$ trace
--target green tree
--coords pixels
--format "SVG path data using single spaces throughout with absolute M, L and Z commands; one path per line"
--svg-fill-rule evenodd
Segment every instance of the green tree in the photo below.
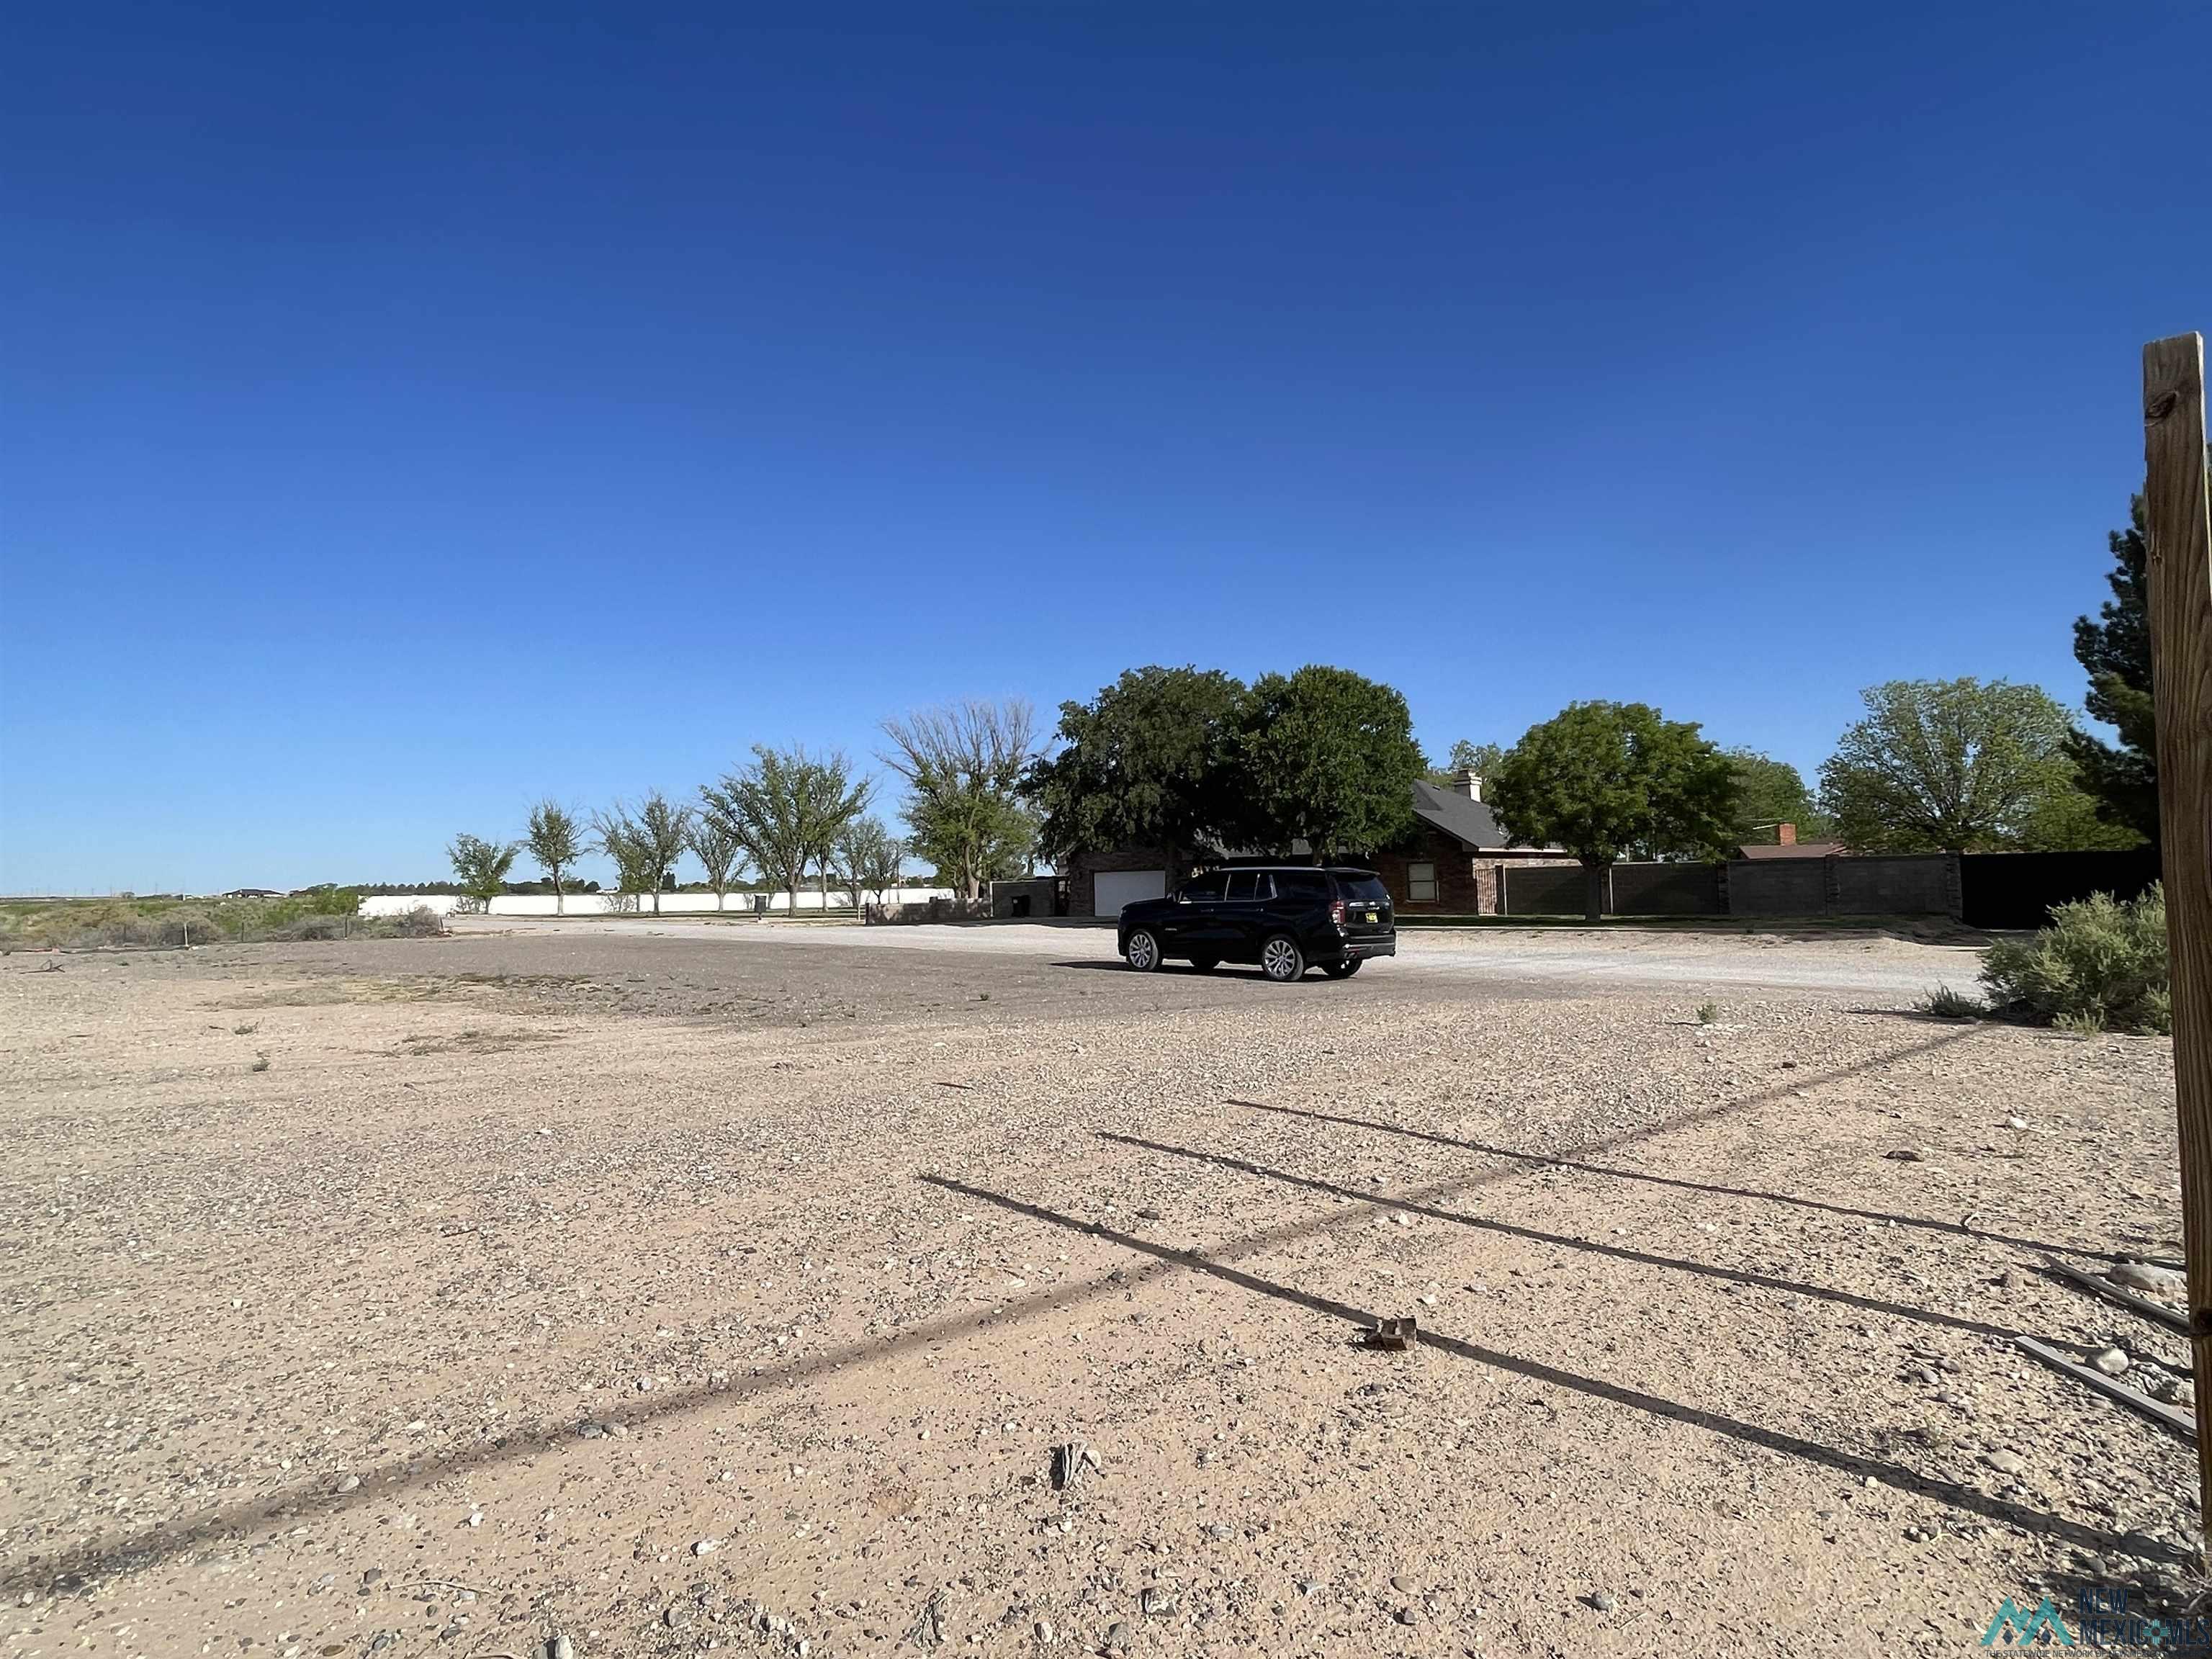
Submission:
M 702 811 L 690 813 L 685 826 L 685 844 L 705 869 L 708 886 L 715 893 L 718 912 L 725 908 L 726 893 L 735 874 L 741 871 L 744 861 L 744 850 L 726 824 Z
M 1034 715 L 1027 702 L 971 701 L 885 720 L 881 727 L 891 747 L 881 758 L 908 787 L 904 811 L 917 853 L 933 861 L 967 901 L 978 899 L 985 883 L 1024 868 L 1035 848 L 1036 823 L 1022 806 L 1018 791 L 1035 755 Z
M 700 812 L 731 836 L 763 878 L 773 881 L 787 893 L 793 915 L 796 915 L 796 896 L 811 852 L 809 774 L 815 763 L 801 746 L 779 750 L 756 744 L 751 762 L 721 778 L 720 784 L 702 787 Z
M 546 874 L 556 897 L 556 915 L 564 910 L 565 902 L 562 876 L 563 869 L 572 866 L 583 855 L 582 828 L 573 815 L 549 798 L 532 808 L 525 845 Z
M 447 852 L 462 895 L 474 902 L 482 913 L 489 914 L 492 901 L 501 893 L 520 849 L 518 843 L 490 842 L 466 833 L 457 834 Z
M 1024 794 L 1041 812 L 1037 839 L 1044 854 L 1058 861 L 1085 850 L 1129 845 L 1162 847 L 1171 871 L 1181 868 L 1185 853 L 1218 844 L 1231 817 L 1232 757 L 1243 684 L 1219 672 L 1154 665 L 1127 671 L 1088 703 L 1069 702 L 1060 704 L 1058 753 L 1034 763 L 1023 782 Z
M 651 891 L 653 914 L 660 914 L 659 896 L 668 875 L 680 860 L 686 845 L 690 809 L 675 806 L 657 790 L 646 797 L 635 814 L 618 801 L 611 811 L 595 815 L 593 823 L 599 844 L 621 872 L 621 891 Z
M 874 891 L 880 903 L 885 890 L 898 881 L 902 848 L 878 818 L 866 815 L 856 817 L 844 826 L 838 837 L 837 855 L 856 910 L 861 908 L 865 892 Z
M 1444 765 L 1429 772 L 1429 781 L 1439 787 L 1457 788 L 1462 777 L 1469 772 L 1486 781 L 1494 776 L 1507 751 L 1500 745 L 1489 742 L 1477 744 L 1463 738 L 1454 741 Z
M 1822 799 L 1844 842 L 1863 852 L 1974 851 L 2020 845 L 2036 811 L 2074 784 L 2066 742 L 2075 728 L 2066 709 L 2039 688 L 1968 678 L 1948 681 L 1893 681 L 1863 692 L 1868 714 L 1845 731 L 1821 771 Z
M 864 811 L 873 789 L 869 781 L 854 779 L 850 761 L 840 751 L 805 762 L 799 776 L 807 858 L 816 866 L 823 909 L 826 914 L 833 864 L 840 839 L 846 828 Z
M 1824 841 L 1832 835 L 1833 827 L 1796 766 L 1745 747 L 1725 750 L 1735 781 L 1738 817 L 1734 834 L 1738 844 L 1774 844 L 1778 839 L 1778 825 L 1785 823 L 1795 825 L 1800 841 Z
M 1572 704 L 1550 720 L 1532 727 L 1505 757 L 1487 797 L 1502 827 L 1515 841 L 1531 845 L 1557 845 L 1580 860 L 1586 872 L 1586 916 L 1595 921 L 1602 913 L 1605 875 L 1611 865 L 1630 856 L 1718 856 L 1733 845 L 1739 818 L 1735 771 L 1729 758 L 1702 737 L 1697 723 L 1668 720 L 1648 704 L 1594 702 Z
M 1413 827 L 1413 787 L 1426 773 L 1425 761 L 1412 735 L 1411 716 L 1403 696 L 1395 689 L 1339 667 L 1304 666 L 1291 676 L 1270 674 L 1255 682 L 1240 706 L 1235 757 L 1242 798 L 1231 832 L 1283 854 L 1299 838 L 1324 862 L 1347 850 L 1370 854 L 1401 839 Z
M 2151 655 L 2147 605 L 2147 528 L 2142 496 L 2131 499 L 2130 528 L 2108 533 L 2108 547 L 2115 566 L 2106 576 L 2114 597 L 2102 605 L 2097 619 L 2081 616 L 2075 623 L 2075 654 L 2089 677 L 2086 710 L 2093 718 L 2116 729 L 2120 742 L 2114 745 L 2078 729 L 2066 738 L 2066 750 L 2101 818 L 2155 842 L 2160 832 Z

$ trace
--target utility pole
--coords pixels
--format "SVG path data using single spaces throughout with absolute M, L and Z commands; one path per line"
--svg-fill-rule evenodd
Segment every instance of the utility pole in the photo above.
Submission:
M 2153 656 L 2159 795 L 2172 983 L 2172 1018 L 2200 1481 L 2200 1545 L 2212 1524 L 2212 517 L 2209 517 L 2203 339 L 2193 332 L 2148 343 L 2143 349 L 2149 625 Z

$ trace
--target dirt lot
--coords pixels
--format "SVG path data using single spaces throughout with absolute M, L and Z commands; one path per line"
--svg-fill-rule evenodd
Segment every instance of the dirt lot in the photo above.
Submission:
M 2154 1601 L 2195 1517 L 2185 1447 L 2010 1348 L 2015 1331 L 2183 1364 L 2180 1340 L 2035 1274 L 2045 1253 L 2158 1252 L 2179 1232 L 2166 1045 L 1928 1023 L 1904 1012 L 1917 985 L 1972 976 L 1959 951 L 1886 939 L 1497 935 L 1422 941 L 1346 984 L 1115 970 L 1109 937 L 1076 929 L 884 935 L 692 924 L 154 955 L 0 958 L 9 1158 L 0 1173 L 0 1654 L 534 1655 L 559 1635 L 580 1655 L 859 1652 L 1701 1655 L 1973 1651 L 1998 1606 L 2115 1576 Z M 1425 1340 L 1404 1354 L 1364 1346 L 1361 1322 L 1412 1313 Z M 1097 1456 L 1057 1491 L 1052 1448 L 1079 1437 Z

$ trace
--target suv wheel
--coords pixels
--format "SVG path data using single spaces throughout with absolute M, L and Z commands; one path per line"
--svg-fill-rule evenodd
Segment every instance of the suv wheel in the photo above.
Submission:
M 1260 955 L 1260 963 L 1267 978 L 1279 982 L 1291 982 L 1301 977 L 1306 970 L 1305 959 L 1296 940 L 1286 933 L 1279 933 L 1267 939 L 1262 945 Z
M 1358 972 L 1362 964 L 1362 958 L 1352 958 L 1341 962 L 1324 965 L 1323 972 L 1331 979 L 1343 979 L 1350 977 Z
M 1150 972 L 1156 970 L 1161 965 L 1162 957 L 1158 939 L 1150 931 L 1141 928 L 1130 933 L 1123 954 L 1128 964 L 1135 971 Z

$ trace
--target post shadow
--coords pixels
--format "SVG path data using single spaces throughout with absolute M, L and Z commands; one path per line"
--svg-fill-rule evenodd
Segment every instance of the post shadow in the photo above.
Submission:
M 2116 1261 L 2124 1259 L 2121 1253 L 2017 1237 L 1970 1226 L 1971 1216 L 1955 1223 L 1871 1210 L 1793 1194 L 1707 1183 L 1637 1170 L 1588 1163 L 1571 1156 L 1532 1153 L 1369 1119 L 1240 1099 L 1229 1099 L 1225 1103 L 1243 1109 L 1387 1133 L 1541 1168 L 1552 1168 L 1669 1187 L 1678 1189 L 1802 1207 L 1849 1218 L 1929 1231 L 2014 1246 L 2049 1255 L 2075 1255 Z
M 1101 1139 L 1165 1155 L 1206 1163 L 1317 1193 L 1491 1232 L 1554 1248 L 1586 1252 L 1643 1266 L 1708 1277 L 1748 1286 L 1845 1304 L 1867 1311 L 2008 1340 L 2018 1333 L 1979 1321 L 1771 1275 L 1658 1255 L 1629 1247 L 1552 1233 L 1516 1224 L 1442 1208 L 1430 1203 L 1348 1188 L 1327 1181 L 1298 1176 L 1236 1158 L 1109 1132 L 1098 1132 Z
M 1857 1454 L 1469 1341 L 1423 1328 L 1417 1335 L 1423 1347 L 1650 1415 L 1706 1431 L 1834 1470 L 1859 1480 L 1869 1475 L 1888 1486 L 1962 1512 L 2098 1553 L 2121 1552 L 2141 1558 L 2184 1565 L 2186 1553 L 2163 1541 L 2140 1534 L 2114 1534 L 1880 1458 Z M 1345 1304 L 1276 1283 L 1195 1251 L 1173 1249 L 946 1176 L 924 1173 L 916 1178 L 932 1186 L 1152 1257 L 1160 1262 L 1213 1278 L 1260 1296 L 1296 1305 L 1357 1328 L 1373 1328 L 1376 1316 Z

